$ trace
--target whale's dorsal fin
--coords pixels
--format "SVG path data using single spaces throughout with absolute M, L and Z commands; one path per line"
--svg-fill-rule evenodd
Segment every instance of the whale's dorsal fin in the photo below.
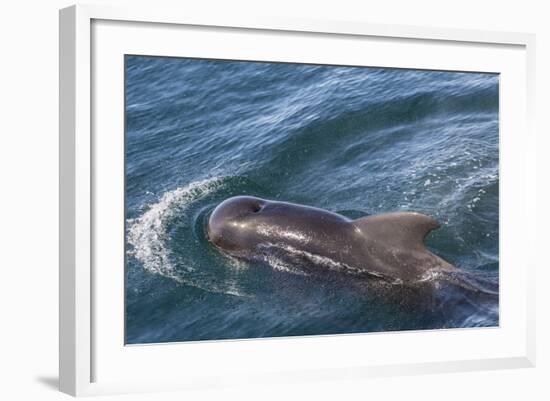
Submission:
M 354 220 L 353 224 L 366 236 L 392 245 L 408 247 L 424 247 L 423 241 L 430 231 L 439 228 L 438 222 L 430 216 L 414 212 L 395 212 L 393 213 L 370 216 Z

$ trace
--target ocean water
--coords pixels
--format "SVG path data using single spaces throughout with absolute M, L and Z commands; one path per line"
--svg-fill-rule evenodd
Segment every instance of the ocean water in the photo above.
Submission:
M 494 326 L 498 325 L 499 225 L 499 77 L 494 74 L 207 60 L 136 56 L 125 56 L 126 163 L 126 344 L 165 342 Z M 429 276 L 430 296 L 410 296 L 398 285 L 381 289 L 340 272 L 330 275 L 303 274 L 299 266 L 290 266 L 275 259 L 263 264 L 242 261 L 225 256 L 209 243 L 205 234 L 206 220 L 216 205 L 228 197 L 244 194 L 325 208 L 352 218 L 403 210 L 417 211 L 434 216 L 442 226 L 427 237 L 428 248 L 459 268 L 465 275 L 458 281 Z

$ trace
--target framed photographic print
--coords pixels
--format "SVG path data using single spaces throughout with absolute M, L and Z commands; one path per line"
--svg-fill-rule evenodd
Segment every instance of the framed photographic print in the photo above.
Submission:
M 143 9 L 113 9 L 101 6 L 73 6 L 60 12 L 60 242 L 60 388 L 73 395 L 211 387 L 248 382 L 281 382 L 410 373 L 531 366 L 534 362 L 534 260 L 529 259 L 534 211 L 534 134 L 531 130 L 534 42 L 532 35 L 348 23 L 191 15 Z

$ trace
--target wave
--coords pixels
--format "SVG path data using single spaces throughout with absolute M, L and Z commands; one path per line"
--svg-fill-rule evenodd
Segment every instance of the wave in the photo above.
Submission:
M 238 296 L 248 296 L 238 288 L 234 280 L 220 280 L 204 271 L 198 267 L 191 257 L 184 261 L 178 260 L 177 264 L 173 262 L 174 256 L 170 246 L 170 226 L 175 220 L 185 217 L 191 206 L 213 193 L 223 188 L 227 182 L 227 177 L 213 177 L 191 183 L 187 185 L 165 193 L 156 203 L 149 205 L 148 209 L 140 216 L 134 219 L 128 219 L 127 242 L 130 246 L 127 253 L 140 262 L 146 271 L 172 279 L 179 283 L 193 286 L 209 292 L 220 293 Z

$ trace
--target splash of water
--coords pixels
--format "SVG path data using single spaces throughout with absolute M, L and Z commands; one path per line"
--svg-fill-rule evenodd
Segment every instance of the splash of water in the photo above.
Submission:
M 195 279 L 193 274 L 197 269 L 192 260 L 187 260 L 185 264 L 178 263 L 177 267 L 173 262 L 172 253 L 169 246 L 169 236 L 168 227 L 175 218 L 180 218 L 185 215 L 189 208 L 195 203 L 223 187 L 225 183 L 225 177 L 214 177 L 194 182 L 187 185 L 165 193 L 140 216 L 134 219 L 128 219 L 127 242 L 131 246 L 127 253 L 138 260 L 146 271 L 172 279 L 179 283 L 194 286 L 207 291 L 239 296 L 245 296 L 231 280 L 225 280 L 222 284 L 213 279 Z

